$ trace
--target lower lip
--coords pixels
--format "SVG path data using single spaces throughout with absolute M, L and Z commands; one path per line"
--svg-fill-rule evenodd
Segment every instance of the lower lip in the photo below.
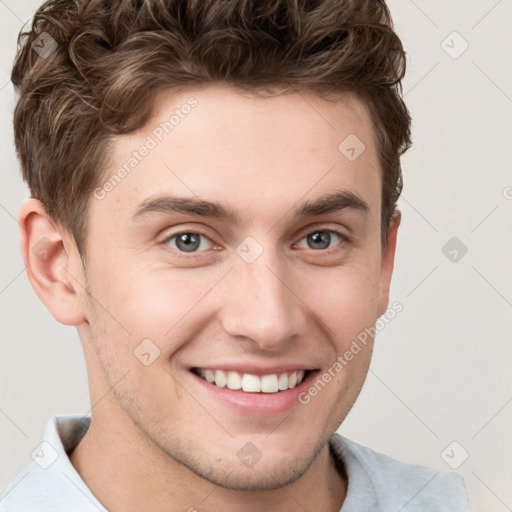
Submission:
M 286 412 L 293 408 L 294 406 L 301 405 L 299 401 L 299 395 L 307 390 L 318 373 L 318 369 L 309 372 L 305 379 L 297 386 L 291 389 L 274 393 L 256 393 L 244 392 L 240 390 L 232 390 L 226 387 L 222 388 L 215 385 L 198 376 L 190 370 L 189 372 L 197 384 L 207 393 L 216 400 L 224 403 L 243 414 L 257 416 L 271 416 Z

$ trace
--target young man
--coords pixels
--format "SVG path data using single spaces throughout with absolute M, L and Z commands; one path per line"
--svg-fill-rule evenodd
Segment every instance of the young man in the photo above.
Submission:
M 28 277 L 37 294 L 58 322 L 77 327 L 83 347 L 90 386 L 91 415 L 51 417 L 38 453 L 5 490 L 0 501 L 1 512 L 42 511 L 314 511 L 467 511 L 469 507 L 462 477 L 396 461 L 335 433 L 358 397 L 370 363 L 376 320 L 389 311 L 389 289 L 400 217 L 395 205 L 401 190 L 400 156 L 410 145 L 410 116 L 401 98 L 400 82 L 405 70 L 405 56 L 383 1 L 207 0 L 78 0 L 72 3 L 53 0 L 40 7 L 30 32 L 23 36 L 12 76 L 20 94 L 15 113 L 16 147 L 32 196 L 20 210 L 21 244 Z

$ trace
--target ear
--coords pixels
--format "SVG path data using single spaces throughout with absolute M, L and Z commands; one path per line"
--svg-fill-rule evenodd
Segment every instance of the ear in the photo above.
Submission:
M 401 221 L 401 213 L 399 210 L 395 210 L 389 225 L 387 244 L 386 248 L 382 251 L 380 279 L 380 293 L 378 313 L 379 317 L 385 313 L 389 303 L 389 293 L 390 285 L 394 264 L 398 228 Z
M 82 307 L 82 299 L 85 293 L 83 270 L 81 259 L 72 236 L 66 231 L 57 226 L 50 218 L 41 202 L 32 198 L 24 202 L 19 211 L 18 221 L 20 226 L 20 245 L 28 278 L 37 295 L 51 313 L 56 320 L 63 324 L 75 326 L 85 321 L 85 317 Z

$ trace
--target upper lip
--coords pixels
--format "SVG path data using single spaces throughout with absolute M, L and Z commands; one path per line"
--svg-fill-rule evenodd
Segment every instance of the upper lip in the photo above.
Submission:
M 244 373 L 256 375 L 264 375 L 298 371 L 302 370 L 306 371 L 310 370 L 314 370 L 318 369 L 309 364 L 301 364 L 285 363 L 277 365 L 268 366 L 245 363 L 234 363 L 230 364 L 222 363 L 209 363 L 209 364 L 191 367 L 190 369 L 202 369 L 221 370 L 225 372 L 233 371 L 244 374 Z

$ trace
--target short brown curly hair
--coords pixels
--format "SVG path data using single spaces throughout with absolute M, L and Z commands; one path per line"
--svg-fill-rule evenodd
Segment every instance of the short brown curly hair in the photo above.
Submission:
M 39 199 L 52 219 L 73 234 L 79 251 L 83 255 L 86 239 L 88 200 L 102 179 L 107 166 L 111 137 L 138 130 L 152 117 L 156 89 L 168 88 L 178 90 L 220 82 L 248 91 L 261 92 L 274 85 L 286 84 L 292 92 L 307 88 L 327 99 L 336 93 L 353 92 L 366 104 L 373 122 L 382 170 L 382 203 L 381 222 L 382 244 L 386 245 L 389 225 L 402 189 L 400 157 L 410 146 L 410 115 L 403 101 L 401 81 L 405 74 L 406 54 L 394 29 L 390 13 L 384 1 L 372 0 L 48 0 L 36 11 L 29 31 L 19 31 L 17 52 L 11 78 L 19 95 L 14 115 L 15 144 L 24 179 L 28 183 L 32 197 Z M 42 37 L 55 48 L 43 58 L 33 45 L 43 46 Z

